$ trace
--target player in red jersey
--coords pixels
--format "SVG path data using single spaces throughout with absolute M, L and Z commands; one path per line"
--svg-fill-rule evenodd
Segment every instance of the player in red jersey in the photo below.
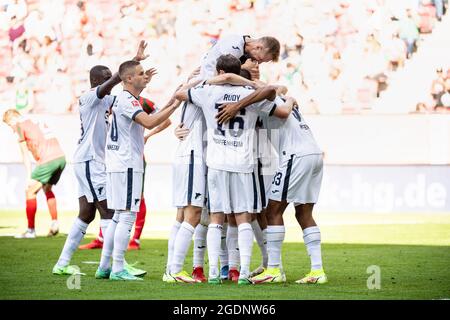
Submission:
M 12 128 L 19 138 L 18 140 L 29 180 L 27 184 L 26 195 L 26 211 L 28 223 L 28 229 L 22 234 L 16 236 L 16 238 L 35 238 L 35 217 L 37 209 L 36 194 L 43 188 L 47 201 L 48 208 L 52 219 L 51 227 L 48 236 L 55 236 L 59 231 L 59 227 L 57 219 L 57 212 L 56 199 L 51 187 L 58 182 L 66 164 L 65 156 L 58 141 L 45 124 L 21 115 L 16 109 L 9 109 L 4 113 L 3 120 L 6 124 Z M 31 161 L 28 152 L 30 152 L 37 163 L 36 168 L 31 172 Z
M 140 249 L 140 239 L 143 229 L 145 222 L 147 210 L 144 195 L 144 185 L 143 185 L 141 201 L 139 211 L 137 214 L 135 225 L 135 230 L 132 238 L 129 243 L 128 250 L 136 250 Z M 89 243 L 84 245 L 80 245 L 79 249 L 101 249 L 103 246 L 103 237 L 101 228 L 97 237 Z M 143 97 L 139 97 L 139 101 L 143 109 L 147 114 L 151 114 L 157 112 L 158 109 L 152 101 L 148 99 Z M 144 136 L 145 143 L 152 136 L 160 132 L 169 127 L 171 123 L 170 118 Z M 145 174 L 146 162 L 144 157 L 144 178 Z

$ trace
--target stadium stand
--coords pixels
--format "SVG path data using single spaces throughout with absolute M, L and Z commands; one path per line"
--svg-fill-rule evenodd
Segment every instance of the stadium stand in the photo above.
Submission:
M 167 97 L 167 88 L 174 87 L 173 78 L 186 76 L 198 62 L 202 53 L 224 33 L 244 32 L 252 35 L 269 34 L 278 37 L 283 45 L 281 63 L 261 67 L 262 80 L 286 84 L 293 95 L 304 101 L 305 113 L 331 114 L 373 112 L 384 113 L 383 109 L 374 107 L 391 84 L 391 80 L 420 49 L 425 40 L 441 22 L 445 9 L 440 1 L 395 1 L 375 0 L 353 1 L 344 0 L 328 1 L 301 0 L 242 1 L 137 1 L 123 0 L 115 2 L 105 1 L 1 0 L 0 5 L 0 54 L 2 58 L 0 77 L 2 110 L 14 106 L 35 113 L 68 113 L 76 111 L 77 98 L 88 85 L 85 72 L 93 65 L 103 63 L 114 69 L 125 58 L 131 56 L 133 45 L 129 39 L 145 39 L 150 43 L 151 64 L 161 70 L 149 90 L 156 100 Z M 407 113 L 415 108 L 414 102 L 405 109 L 399 109 L 397 113 Z

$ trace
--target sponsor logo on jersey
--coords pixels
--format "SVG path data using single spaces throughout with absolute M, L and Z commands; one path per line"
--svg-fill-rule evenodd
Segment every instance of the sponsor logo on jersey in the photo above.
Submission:
M 107 149 L 109 150 L 113 150 L 117 151 L 119 150 L 119 146 L 117 145 L 107 145 Z

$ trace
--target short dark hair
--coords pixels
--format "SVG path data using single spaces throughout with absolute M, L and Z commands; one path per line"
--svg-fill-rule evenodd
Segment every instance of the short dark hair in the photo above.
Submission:
M 125 77 L 131 68 L 134 68 L 141 64 L 137 61 L 133 60 L 129 60 L 122 63 L 119 67 L 119 76 L 121 79 L 123 81 Z
M 273 62 L 277 62 L 279 58 L 280 52 L 280 43 L 276 38 L 267 36 L 268 37 L 263 37 L 259 39 L 263 42 L 264 46 L 269 54 L 271 55 L 272 59 Z
M 216 68 L 217 71 L 223 70 L 226 73 L 233 73 L 239 75 L 241 70 L 241 63 L 239 59 L 234 56 L 230 54 L 225 54 L 227 55 L 222 55 L 217 59 Z
M 103 65 L 97 65 L 93 67 L 92 67 L 89 74 L 91 86 L 96 86 L 101 84 L 100 81 L 103 80 L 103 71 L 106 70 L 110 71 L 111 70 L 107 67 Z
M 248 80 L 252 80 L 250 71 L 249 71 L 245 69 L 241 69 L 240 72 L 240 76 L 247 79 Z

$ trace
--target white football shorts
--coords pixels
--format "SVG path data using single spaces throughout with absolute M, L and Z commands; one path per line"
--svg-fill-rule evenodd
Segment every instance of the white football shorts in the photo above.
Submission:
M 137 212 L 139 211 L 140 203 L 142 194 L 143 172 L 133 172 L 132 167 L 126 172 L 107 172 L 107 181 L 106 185 L 107 189 L 107 204 L 109 209 Z
M 235 213 L 241 213 L 245 212 L 252 213 L 258 213 L 261 209 L 261 202 L 258 196 L 258 188 L 257 179 L 254 172 L 250 173 L 239 173 L 213 169 L 209 168 L 207 176 L 208 192 L 209 204 L 211 213 L 222 212 L 226 214 Z
M 173 165 L 172 184 L 172 192 L 173 206 L 180 208 L 190 205 L 204 208 L 206 199 L 206 166 L 201 156 L 195 156 L 193 150 L 189 156 L 177 157 Z
M 106 168 L 104 163 L 94 160 L 90 160 L 84 162 L 74 163 L 73 165 L 76 178 L 78 185 L 78 198 L 85 196 L 88 202 L 92 203 L 95 201 L 102 201 L 106 199 Z
M 276 201 L 286 201 L 289 203 L 295 203 L 295 205 L 310 203 L 316 203 L 318 200 L 323 174 L 323 158 L 322 154 L 311 154 L 313 155 L 299 156 L 292 155 L 290 159 L 281 164 L 274 176 L 271 185 L 270 195 L 269 198 Z

